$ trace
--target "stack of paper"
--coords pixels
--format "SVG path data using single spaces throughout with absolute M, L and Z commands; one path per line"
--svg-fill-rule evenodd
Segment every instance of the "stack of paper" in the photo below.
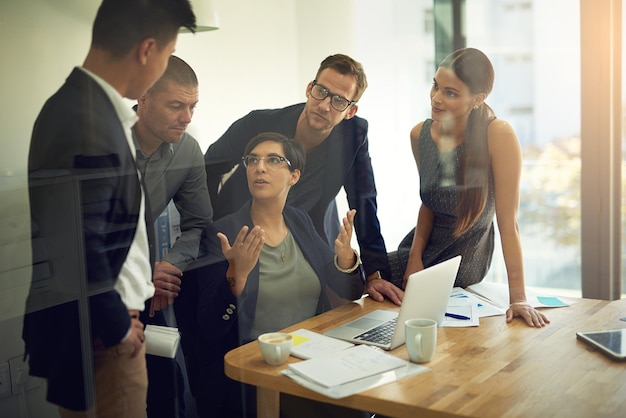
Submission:
M 466 327 L 479 325 L 479 318 L 490 316 L 504 315 L 509 305 L 509 299 L 508 286 L 504 284 L 487 282 L 481 282 L 470 286 L 465 289 L 458 287 L 454 287 L 451 293 L 446 312 L 446 316 L 441 326 L 448 327 Z M 569 303 L 555 296 L 545 295 L 540 295 L 526 288 L 526 293 L 529 304 L 536 308 L 547 307 L 562 307 L 569 306 Z
M 430 370 L 426 367 L 408 362 L 371 346 L 359 345 L 335 353 L 329 356 L 317 357 L 297 363 L 290 364 L 282 373 L 291 378 L 303 386 L 332 398 L 341 398 L 415 374 Z
M 170 358 L 175 358 L 180 338 L 180 335 L 177 328 L 171 327 L 152 325 L 150 324 L 146 326 L 144 333 L 145 337 L 146 351 L 147 354 Z
M 297 363 L 289 364 L 289 369 L 301 376 L 326 387 L 336 386 L 405 366 L 407 362 L 399 358 L 368 346 L 360 345 L 337 353 L 331 356 L 319 357 Z

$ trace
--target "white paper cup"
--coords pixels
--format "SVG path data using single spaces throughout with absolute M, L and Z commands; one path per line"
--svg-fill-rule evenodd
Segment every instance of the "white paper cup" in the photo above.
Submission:
M 425 318 L 415 318 L 405 321 L 405 325 L 406 347 L 411 361 L 417 363 L 423 363 L 431 361 L 434 355 L 437 343 L 437 321 Z
M 269 333 L 263 334 L 258 337 L 259 346 L 264 359 L 269 365 L 279 365 L 284 363 L 290 354 L 291 350 L 293 337 L 287 333 L 273 332 L 275 333 Z

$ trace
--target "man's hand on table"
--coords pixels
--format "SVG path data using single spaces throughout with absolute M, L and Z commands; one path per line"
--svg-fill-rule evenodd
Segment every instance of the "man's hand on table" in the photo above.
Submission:
M 365 288 L 365 293 L 368 293 L 371 298 L 379 302 L 384 302 L 385 297 L 397 305 L 401 305 L 402 300 L 404 295 L 404 291 L 396 286 L 392 283 L 382 278 L 379 272 L 375 272 L 367 277 Z

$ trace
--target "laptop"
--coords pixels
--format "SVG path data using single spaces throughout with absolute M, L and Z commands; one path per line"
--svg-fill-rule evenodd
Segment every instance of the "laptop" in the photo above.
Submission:
M 398 312 L 383 310 L 376 310 L 362 316 L 348 323 L 327 331 L 325 335 L 358 344 L 366 344 L 376 346 L 387 350 L 391 350 L 405 343 L 405 329 L 404 322 L 409 319 L 421 317 L 435 319 L 440 326 L 443 320 L 461 260 L 461 255 L 410 275 L 405 290 L 403 301 Z

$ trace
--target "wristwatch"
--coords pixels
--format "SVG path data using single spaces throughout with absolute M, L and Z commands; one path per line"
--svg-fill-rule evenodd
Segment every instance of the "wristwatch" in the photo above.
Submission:
M 380 271 L 376 271 L 371 274 L 367 276 L 366 281 L 368 283 L 373 280 L 378 279 L 383 279 L 383 277 L 381 275 Z

